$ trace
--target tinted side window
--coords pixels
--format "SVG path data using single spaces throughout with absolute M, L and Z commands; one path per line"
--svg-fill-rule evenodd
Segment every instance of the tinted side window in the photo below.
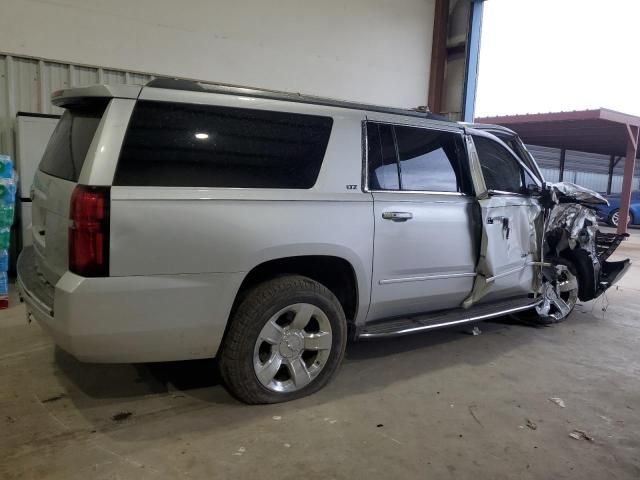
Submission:
M 392 129 L 391 125 L 379 124 L 368 122 L 367 127 L 368 167 L 369 188 L 376 190 L 399 190 L 399 172 Z
M 395 126 L 395 130 L 400 163 L 402 190 L 457 192 L 461 190 L 460 164 L 459 159 L 463 148 L 461 136 L 454 133 L 429 130 L 421 128 Z
M 40 170 L 50 175 L 70 181 L 77 182 L 89 148 L 108 102 L 101 100 L 97 102 L 92 102 L 85 105 L 66 110 L 53 132 L 39 166 Z
M 320 170 L 332 128 L 333 118 L 280 112 L 161 102 L 139 101 L 135 107 L 121 152 L 114 184 L 134 186 L 171 186 L 309 189 L 314 185 Z
M 487 188 L 491 190 L 519 193 L 522 193 L 522 171 L 520 166 L 513 156 L 501 145 L 490 139 L 483 137 L 473 136 L 475 146 L 479 159 Z

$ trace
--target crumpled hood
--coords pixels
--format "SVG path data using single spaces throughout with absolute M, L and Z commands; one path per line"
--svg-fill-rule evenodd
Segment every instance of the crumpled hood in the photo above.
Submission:
M 547 184 L 554 196 L 554 200 L 564 203 L 568 201 L 578 203 L 589 206 L 602 205 L 609 205 L 607 199 L 597 192 L 587 188 L 568 182 L 556 182 Z

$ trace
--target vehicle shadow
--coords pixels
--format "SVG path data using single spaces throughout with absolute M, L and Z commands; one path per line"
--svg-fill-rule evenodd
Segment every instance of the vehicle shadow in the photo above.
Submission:
M 87 396 L 93 398 L 117 398 L 136 397 L 143 395 L 166 393 L 173 390 L 185 391 L 217 386 L 221 384 L 215 359 L 194 360 L 175 362 L 164 362 L 144 364 L 101 364 L 81 362 L 60 348 L 56 347 L 55 352 L 55 361 L 61 372 L 70 382 Z
M 178 391 L 185 392 L 222 386 L 222 381 L 218 369 L 217 360 L 213 358 L 209 359 L 135 364 L 102 364 L 81 362 L 56 346 L 55 353 L 55 362 L 65 378 L 88 397 L 104 399 L 113 398 L 119 399 L 144 395 L 166 393 Z M 348 343 L 343 365 L 347 365 L 382 360 L 388 356 L 408 354 L 413 351 L 426 351 L 436 347 L 443 350 L 447 359 L 446 345 L 468 341 L 467 337 L 473 337 L 472 330 L 473 326 L 456 327 L 400 337 L 352 342 Z M 506 328 L 517 327 L 540 327 L 533 325 L 529 325 L 512 317 L 507 316 L 476 324 L 485 334 L 498 334 Z M 496 351 L 491 357 L 500 355 L 501 351 Z M 430 363 L 429 368 L 433 368 L 437 363 Z
M 388 339 L 363 341 L 348 345 L 343 364 L 336 377 L 327 387 L 311 396 L 290 403 L 262 406 L 247 406 L 236 400 L 222 387 L 215 359 L 133 365 L 129 364 L 107 365 L 81 363 L 58 348 L 55 354 L 56 374 L 68 397 L 77 410 L 94 429 L 105 434 L 118 434 L 124 426 L 113 419 L 112 414 L 121 410 L 135 414 L 135 422 L 125 425 L 127 429 L 136 428 L 136 434 L 128 433 L 133 438 L 151 438 L 168 434 L 161 428 L 141 428 L 146 424 L 175 419 L 166 425 L 173 433 L 190 432 L 202 430 L 213 431 L 275 414 L 308 409 L 343 398 L 370 393 L 417 376 L 436 375 L 439 371 L 461 364 L 480 366 L 491 363 L 501 356 L 513 355 L 516 350 L 532 341 L 532 330 L 508 317 L 503 317 L 494 321 L 477 324 L 483 333 L 479 336 L 472 335 L 470 327 L 455 327 L 417 335 Z M 205 416 L 216 420 L 203 420 L 203 410 L 209 410 Z

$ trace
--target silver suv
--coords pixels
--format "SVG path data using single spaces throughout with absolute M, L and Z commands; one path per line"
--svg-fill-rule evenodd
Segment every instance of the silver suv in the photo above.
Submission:
M 226 385 L 235 396 L 248 403 L 280 402 L 307 395 L 323 387 L 339 367 L 348 339 L 388 337 L 478 321 L 517 312 L 548 324 L 566 319 L 577 301 L 595 298 L 624 273 L 630 262 L 606 262 L 623 237 L 598 232 L 593 207 L 606 199 L 571 184 L 546 184 L 537 166 L 515 133 L 501 127 L 454 123 L 421 111 L 392 109 L 270 91 L 160 79 L 143 86 L 94 86 L 54 92 L 52 102 L 66 110 L 49 144 L 33 183 L 33 248 L 24 250 L 18 262 L 18 283 L 29 317 L 37 320 L 58 345 L 81 360 L 95 362 L 150 362 L 216 357 Z

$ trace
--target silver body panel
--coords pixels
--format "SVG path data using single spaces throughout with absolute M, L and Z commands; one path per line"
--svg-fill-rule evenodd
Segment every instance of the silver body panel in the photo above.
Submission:
M 518 196 L 491 196 L 486 192 L 471 140 L 466 141 L 476 196 L 433 192 L 369 192 L 366 187 L 366 160 L 363 156 L 363 122 L 369 120 L 465 133 L 466 126 L 411 114 L 399 115 L 333 105 L 242 95 L 242 89 L 229 93 L 153 88 L 101 86 L 58 92 L 53 101 L 60 105 L 77 96 L 112 96 L 93 139 L 77 183 L 111 187 L 109 277 L 83 278 L 68 271 L 69 200 L 75 184 L 38 171 L 35 178 L 34 247 L 23 252 L 18 283 L 30 312 L 62 347 L 83 360 L 102 362 L 134 362 L 175 360 L 216 356 L 235 300 L 243 281 L 251 270 L 270 260 L 312 255 L 340 257 L 351 265 L 357 282 L 357 306 L 353 321 L 357 329 L 383 319 L 488 303 L 516 296 L 526 298 L 534 286 L 534 262 L 538 257 L 531 219 L 539 209 L 535 199 Z M 241 188 L 137 187 L 112 186 L 120 151 L 136 99 L 203 104 L 331 116 L 333 127 L 317 182 L 308 190 Z M 511 216 L 514 233 L 507 238 L 485 221 L 490 217 Z M 481 315 L 469 315 L 450 324 L 493 316 L 485 309 Z M 46 301 L 37 296 L 43 287 L 53 292 Z M 407 215 L 406 221 L 396 221 L 389 216 L 395 213 Z
M 33 187 L 32 214 L 32 237 L 34 248 L 34 254 L 38 259 L 39 268 L 43 276 L 50 284 L 55 285 L 59 278 L 68 270 L 68 237 L 70 205 L 70 198 L 76 183 L 54 177 L 38 170 L 34 178 Z
M 384 318 L 458 307 L 471 290 L 475 274 L 476 258 L 474 236 L 472 230 L 472 216 L 473 198 L 462 195 L 430 194 L 418 193 L 374 192 L 375 243 L 374 248 L 372 296 L 368 320 L 372 321 Z M 409 212 L 413 218 L 403 222 L 390 221 L 383 218 L 383 212 Z

